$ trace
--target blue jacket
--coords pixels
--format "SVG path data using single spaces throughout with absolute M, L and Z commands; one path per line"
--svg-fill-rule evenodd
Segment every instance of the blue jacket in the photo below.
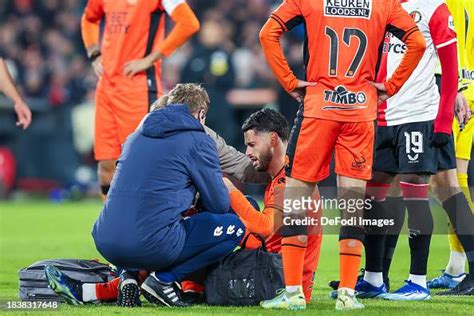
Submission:
M 182 218 L 181 213 L 185 211 L 192 205 L 197 190 L 200 194 L 204 209 L 213 213 L 227 213 L 230 205 L 228 192 L 223 182 L 215 143 L 205 132 L 203 127 L 197 119 L 190 115 L 187 106 L 177 104 L 149 113 L 137 130 L 129 136 L 123 147 L 103 210 L 94 226 L 92 234 L 99 252 L 112 263 L 130 268 L 132 264 L 142 268 L 142 262 L 149 261 L 150 257 L 162 258 L 164 266 L 173 262 L 180 254 L 184 244 L 185 232 L 180 222 Z

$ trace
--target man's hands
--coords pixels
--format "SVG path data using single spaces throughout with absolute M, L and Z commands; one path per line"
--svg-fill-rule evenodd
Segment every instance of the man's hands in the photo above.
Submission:
M 125 64 L 123 70 L 123 74 L 128 77 L 132 77 L 138 73 L 144 71 L 149 68 L 153 65 L 153 62 L 148 56 L 141 59 L 133 60 L 126 63 Z
M 387 100 L 390 96 L 387 94 L 385 86 L 383 83 L 370 82 L 377 90 L 378 97 L 378 101 L 377 104 L 379 105 Z
M 27 129 L 31 122 L 32 118 L 31 110 L 30 109 L 24 101 L 20 99 L 20 100 L 16 101 L 14 107 L 14 109 L 17 115 L 18 119 L 18 120 L 15 125 L 22 127 L 24 131 L 26 129 Z
M 156 60 L 163 57 L 160 53 L 152 53 L 141 59 L 132 60 L 125 63 L 123 70 L 123 75 L 128 77 L 132 77 L 141 72 L 153 66 Z M 97 77 L 101 77 L 104 72 L 102 61 L 102 56 L 97 56 L 92 63 L 93 70 Z
M 93 70 L 97 77 L 101 77 L 103 73 L 102 56 L 98 56 L 92 63 Z
M 304 98 L 306 91 L 306 87 L 313 86 L 317 85 L 316 84 L 316 82 L 309 82 L 301 80 L 297 80 L 297 85 L 295 89 L 293 91 L 289 92 L 290 95 L 300 103 L 303 103 Z
M 224 183 L 227 188 L 229 193 L 233 191 L 238 190 L 231 181 L 231 180 L 225 177 L 223 179 Z
M 123 74 L 128 77 L 132 77 L 137 74 L 153 66 L 153 65 L 157 60 L 162 58 L 165 56 L 160 53 L 162 52 L 154 52 L 141 59 L 138 59 L 130 61 L 126 63 L 125 64 L 123 68 Z
M 93 70 L 97 77 L 101 77 L 103 75 L 102 54 L 101 56 L 100 46 L 98 45 L 92 45 L 89 47 L 87 47 L 87 55 L 89 59 L 89 60 L 93 60 L 91 62 Z
M 462 92 L 458 92 L 455 103 L 455 116 L 459 123 L 461 131 L 467 123 L 471 117 L 472 113 L 470 108 Z

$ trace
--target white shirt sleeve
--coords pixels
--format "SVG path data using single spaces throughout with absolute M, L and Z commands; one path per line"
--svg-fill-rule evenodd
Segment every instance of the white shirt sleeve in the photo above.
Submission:
M 173 12 L 179 4 L 185 3 L 185 0 L 162 0 L 162 4 L 167 14 L 171 16 Z

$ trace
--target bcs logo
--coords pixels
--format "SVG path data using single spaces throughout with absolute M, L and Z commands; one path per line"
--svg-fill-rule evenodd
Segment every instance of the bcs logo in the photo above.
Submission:
M 367 107 L 365 106 L 361 106 L 357 104 L 365 104 L 367 101 L 367 95 L 363 92 L 352 92 L 348 90 L 345 86 L 339 85 L 333 90 L 324 90 L 324 100 L 331 103 L 346 105 L 344 106 L 324 106 L 323 109 L 328 110 L 344 110 L 359 109 Z
M 384 53 L 388 53 L 392 52 L 398 54 L 405 54 L 407 47 L 405 44 L 401 43 L 384 43 L 383 45 L 383 49 Z

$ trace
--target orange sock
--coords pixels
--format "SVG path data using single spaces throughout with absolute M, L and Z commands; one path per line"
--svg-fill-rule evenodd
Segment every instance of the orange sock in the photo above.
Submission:
M 321 243 L 322 239 L 322 234 L 308 234 L 307 247 L 305 253 L 304 263 L 303 270 L 303 290 L 307 304 L 311 301 L 312 292 L 313 288 L 315 272 L 316 271 L 319 259 Z
M 304 260 L 306 247 L 306 243 L 301 242 L 298 238 L 298 236 L 293 236 L 291 237 L 283 237 L 281 243 L 281 250 L 282 256 L 284 277 L 286 286 L 302 286 L 303 272 Z
M 356 284 L 357 280 L 363 245 L 362 242 L 356 239 L 344 239 L 339 241 L 340 255 L 340 281 L 339 288 L 347 288 L 354 289 Z
M 189 280 L 184 280 L 182 281 L 181 282 L 181 291 L 184 293 L 188 292 L 197 293 L 204 293 L 204 287 L 203 285 L 193 281 Z
M 118 287 L 120 282 L 120 278 L 116 278 L 111 281 L 104 283 L 97 283 L 96 286 L 96 295 L 97 299 L 102 301 L 117 300 L 118 294 Z

